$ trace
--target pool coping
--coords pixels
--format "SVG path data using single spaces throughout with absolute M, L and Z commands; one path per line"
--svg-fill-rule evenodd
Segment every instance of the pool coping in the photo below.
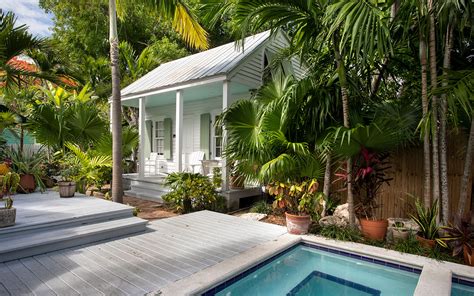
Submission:
M 399 264 L 421 270 L 420 278 L 414 295 L 418 296 L 431 295 L 436 291 L 436 295 L 450 295 L 452 281 L 452 277 L 462 280 L 473 282 L 474 268 L 454 263 L 436 260 L 424 257 L 353 242 L 337 241 L 314 235 L 305 235 L 301 236 L 285 234 L 276 239 L 257 246 L 241 254 L 235 256 L 180 280 L 170 284 L 159 291 L 149 295 L 197 295 L 215 287 L 254 266 L 299 243 L 307 243 L 338 250 L 395 264 Z

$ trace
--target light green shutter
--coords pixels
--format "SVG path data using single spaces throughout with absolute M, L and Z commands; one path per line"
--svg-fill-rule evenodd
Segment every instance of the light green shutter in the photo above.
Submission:
M 152 151 L 153 143 L 153 137 L 152 132 L 153 134 L 152 121 L 150 120 L 146 120 L 145 123 L 146 132 L 145 134 L 146 140 L 144 144 L 145 144 L 145 156 L 148 157 Z
M 210 135 L 211 115 L 208 113 L 204 113 L 206 114 L 201 114 L 200 123 L 200 150 L 205 153 L 205 159 L 209 160 L 210 154 Z
M 171 159 L 172 157 L 172 122 L 171 118 L 165 118 L 163 123 L 164 127 L 164 155 L 165 159 Z

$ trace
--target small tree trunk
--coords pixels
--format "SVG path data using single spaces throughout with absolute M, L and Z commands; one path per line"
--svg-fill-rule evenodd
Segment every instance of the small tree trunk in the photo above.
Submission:
M 439 121 L 438 112 L 438 99 L 436 95 L 432 95 L 432 100 L 432 145 L 433 153 L 432 151 L 433 159 L 433 199 L 440 203 L 440 173 L 439 158 L 438 119 Z M 437 66 L 435 22 L 435 10 L 433 4 L 433 0 L 428 0 L 429 22 L 429 54 L 430 68 L 431 88 L 431 92 L 434 92 L 437 88 Z
M 332 164 L 331 155 L 330 151 L 327 155 L 325 171 L 323 189 L 323 193 L 325 198 L 329 196 L 330 192 L 331 178 L 331 168 Z M 323 201 L 323 209 L 321 215 L 323 218 L 326 214 L 326 201 Z
M 474 113 L 472 117 L 469 137 L 468 142 L 465 159 L 463 175 L 461 181 L 460 194 L 458 208 L 456 219 L 460 220 L 465 215 L 468 196 L 467 194 L 468 190 L 468 187 L 470 176 L 472 169 L 474 149 Z
M 428 125 L 425 125 L 423 132 L 424 133 L 423 140 L 423 146 L 424 158 L 423 165 L 424 171 L 423 184 L 423 188 L 424 206 L 427 208 L 431 206 L 431 169 L 430 136 L 430 131 Z M 426 44 L 423 37 L 420 34 L 420 51 L 421 73 L 421 85 L 422 107 L 423 117 L 426 121 L 428 116 L 429 110 L 429 105 L 427 89 L 427 57 Z
M 23 154 L 24 148 L 24 129 L 23 124 L 20 124 L 20 145 L 19 150 L 21 154 Z
M 118 40 L 116 14 L 116 5 L 115 0 L 109 0 L 110 41 L 110 54 L 111 64 L 112 86 L 112 158 L 113 162 L 112 173 L 112 198 L 114 202 L 123 203 L 122 166 L 122 124 L 121 109 L 120 82 L 119 59 Z
M 449 198 L 448 175 L 447 145 L 447 114 L 448 110 L 446 94 L 443 94 L 440 99 L 440 170 L 441 192 L 441 200 L 442 224 L 447 225 L 450 217 Z M 453 25 L 448 24 L 446 35 L 445 50 L 444 54 L 443 67 L 444 71 L 443 86 L 448 86 L 447 75 L 447 70 L 450 69 L 451 63 L 451 52 L 453 44 Z
M 337 63 L 339 80 L 341 91 L 343 111 L 343 123 L 346 128 L 350 128 L 349 113 L 349 104 L 348 85 L 346 75 L 344 62 L 339 51 L 337 41 L 336 43 L 337 37 L 336 39 L 334 35 L 333 41 L 336 61 Z M 349 215 L 349 221 L 350 225 L 354 225 L 355 223 L 354 200 L 352 188 L 352 160 L 350 156 L 347 159 L 347 199 Z

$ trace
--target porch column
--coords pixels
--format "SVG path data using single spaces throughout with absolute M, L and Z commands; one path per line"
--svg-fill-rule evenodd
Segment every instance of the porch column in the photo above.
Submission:
M 145 118 L 146 114 L 145 109 L 146 98 L 140 98 L 139 101 L 139 156 L 138 162 L 139 166 L 139 170 L 138 174 L 139 178 L 143 178 L 145 175 L 145 151 L 146 133 Z
M 175 160 L 176 164 L 176 170 L 180 172 L 183 170 L 182 156 L 183 148 L 183 90 L 177 90 L 176 93 L 176 136 L 175 140 L 176 150 Z
M 227 161 L 225 157 L 222 157 L 222 181 L 223 179 L 222 190 L 224 191 L 228 191 L 229 189 L 229 179 L 230 175 L 229 170 L 227 165 Z M 222 109 L 224 112 L 228 107 L 228 105 L 231 94 L 230 89 L 230 83 L 228 80 L 224 80 L 223 83 Z M 223 126 L 222 133 L 222 139 L 223 143 L 222 148 L 224 149 L 225 145 L 227 141 L 227 132 L 225 128 L 225 126 Z

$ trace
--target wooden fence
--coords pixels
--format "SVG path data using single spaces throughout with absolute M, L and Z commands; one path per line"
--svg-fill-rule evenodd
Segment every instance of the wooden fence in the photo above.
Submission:
M 409 196 L 411 195 L 416 197 L 423 198 L 423 146 L 400 150 L 392 154 L 390 158 L 391 166 L 389 176 L 394 179 L 387 185 L 383 185 L 379 192 L 379 198 L 380 208 L 377 209 L 377 216 L 385 218 L 392 217 L 406 217 L 413 212 L 413 208 L 414 198 Z M 452 216 L 456 212 L 460 193 L 460 187 L 464 166 L 464 160 L 467 144 L 465 136 L 454 136 L 449 138 L 448 149 L 448 181 L 450 201 L 450 210 Z M 472 198 L 473 179 L 472 174 L 468 188 L 468 196 Z M 333 189 L 341 187 L 341 184 L 334 184 Z M 469 200 L 467 205 L 469 210 L 472 201 Z

